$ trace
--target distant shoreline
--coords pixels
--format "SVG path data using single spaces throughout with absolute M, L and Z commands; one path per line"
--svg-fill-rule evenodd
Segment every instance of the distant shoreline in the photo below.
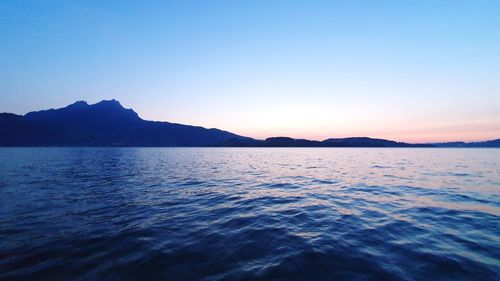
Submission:
M 124 108 L 118 100 L 104 100 L 95 104 L 89 104 L 84 101 L 78 101 L 63 108 L 30 112 L 24 115 L 18 115 L 10 113 L 0 113 L 0 147 L 239 147 L 260 148 L 269 147 L 348 148 L 365 148 L 369 147 L 378 148 L 429 148 L 433 147 L 478 148 L 500 147 L 500 139 L 480 142 L 468 142 L 422 143 L 415 144 L 376 138 L 366 137 L 329 138 L 322 141 L 303 139 L 297 139 L 284 136 L 271 137 L 264 140 L 255 139 L 219 129 L 165 122 L 143 120 L 134 110 Z

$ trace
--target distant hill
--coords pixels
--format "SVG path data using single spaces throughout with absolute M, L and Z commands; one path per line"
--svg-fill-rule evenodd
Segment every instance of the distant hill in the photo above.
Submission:
M 382 139 L 364 137 L 332 138 L 321 141 L 283 137 L 273 137 L 261 140 L 242 136 L 218 129 L 209 129 L 201 127 L 165 122 L 149 121 L 141 119 L 136 112 L 131 109 L 125 109 L 117 100 L 105 100 L 98 103 L 90 105 L 84 101 L 80 101 L 63 108 L 31 112 L 23 116 L 10 113 L 0 113 L 0 146 L 130 146 L 147 147 L 151 146 L 168 147 L 172 146 L 205 147 L 500 147 L 500 139 L 490 141 L 467 143 L 462 142 L 423 144 L 412 144 Z
M 496 147 L 500 147 L 500 139 L 495 139 L 497 140 L 493 140 L 481 142 L 468 142 L 470 143 L 462 142 L 457 142 L 437 143 L 432 143 L 433 146 L 438 147 L 463 147 L 467 148 L 468 147 L 472 148 L 485 147 L 489 147 L 493 148 Z
M 325 146 L 334 147 L 431 147 L 427 144 L 411 144 L 402 142 L 398 142 L 382 139 L 371 138 L 365 137 L 352 137 L 348 138 L 331 138 L 324 141 Z
M 272 137 L 262 141 L 260 140 L 230 140 L 220 145 L 223 146 L 248 147 L 432 147 L 432 145 L 426 144 L 411 144 L 381 139 L 377 139 L 365 137 L 335 138 L 328 139 L 323 141 L 318 141 L 303 139 L 295 139 L 287 137 Z

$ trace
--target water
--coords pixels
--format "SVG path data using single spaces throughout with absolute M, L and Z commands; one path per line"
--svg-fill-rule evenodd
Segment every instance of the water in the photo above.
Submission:
M 0 148 L 0 280 L 331 280 L 500 280 L 500 149 L 413 149 L 219 148 Z

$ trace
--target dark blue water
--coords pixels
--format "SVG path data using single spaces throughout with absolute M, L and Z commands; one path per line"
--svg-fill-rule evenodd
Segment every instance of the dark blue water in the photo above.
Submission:
M 190 148 L 0 148 L 0 280 L 500 280 L 500 149 L 282 149 Z

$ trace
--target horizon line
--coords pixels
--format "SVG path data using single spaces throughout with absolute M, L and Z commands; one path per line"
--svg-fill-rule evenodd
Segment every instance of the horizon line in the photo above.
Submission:
M 105 102 L 112 103 L 116 103 L 123 108 L 127 110 L 131 110 L 137 114 L 140 119 L 145 121 L 162 122 L 206 128 L 207 129 L 216 129 L 236 134 L 244 137 L 248 137 L 257 140 L 263 141 L 270 138 L 289 138 L 297 140 L 304 140 L 322 142 L 331 139 L 363 138 L 377 139 L 394 141 L 399 143 L 418 144 L 429 144 L 452 143 L 474 143 L 498 140 L 500 137 L 489 138 L 468 140 L 426 141 L 422 141 L 402 140 L 402 138 L 379 137 L 371 134 L 349 135 L 345 135 L 325 137 L 315 137 L 301 136 L 297 137 L 292 134 L 285 135 L 281 134 L 266 136 L 258 135 L 250 133 L 241 133 L 223 128 L 209 126 L 203 125 L 191 124 L 188 122 L 175 122 L 164 120 L 145 119 L 136 111 L 132 107 L 128 108 L 122 105 L 122 104 L 117 98 L 112 98 L 108 99 L 104 99 L 90 104 L 87 100 L 81 99 L 62 107 L 57 108 L 55 107 L 44 109 L 29 111 L 24 114 L 20 114 L 11 112 L 0 112 L 0 114 L 13 114 L 23 116 L 33 112 L 62 109 L 76 104 L 83 103 L 88 106 L 93 106 Z

